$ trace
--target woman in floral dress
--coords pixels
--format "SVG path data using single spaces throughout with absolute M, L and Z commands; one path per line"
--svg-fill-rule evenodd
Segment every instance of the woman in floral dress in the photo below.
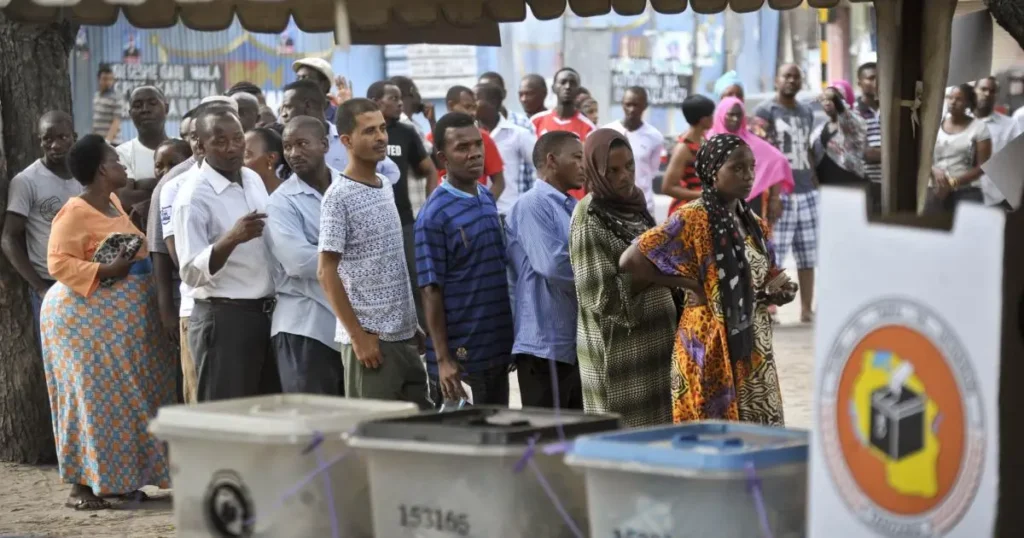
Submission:
M 714 136 L 698 151 L 696 169 L 702 183 L 702 197 L 678 210 L 662 225 L 648 231 L 623 255 L 622 268 L 642 278 L 650 278 L 651 273 L 680 277 L 698 284 L 682 315 L 676 335 L 673 356 L 672 382 L 673 420 L 677 422 L 705 419 L 737 420 L 780 426 L 784 423 L 782 402 L 772 344 L 772 326 L 767 309 L 768 304 L 783 305 L 795 299 L 796 287 L 775 265 L 773 248 L 767 226 L 743 202 L 754 184 L 754 155 L 742 138 L 729 134 Z

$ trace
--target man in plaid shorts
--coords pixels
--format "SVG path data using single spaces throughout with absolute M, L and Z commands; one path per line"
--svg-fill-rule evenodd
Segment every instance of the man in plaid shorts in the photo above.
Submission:
M 792 193 L 781 195 L 782 213 L 773 230 L 777 261 L 781 267 L 791 250 L 796 260 L 801 299 L 801 322 L 811 322 L 813 318 L 814 269 L 817 258 L 818 204 L 820 196 L 812 162 L 810 133 L 814 125 L 813 111 L 808 105 L 798 102 L 796 98 L 802 86 L 803 73 L 796 64 L 784 64 L 779 68 L 776 80 L 777 93 L 774 98 L 759 105 L 754 114 L 765 122 L 769 140 L 787 157 L 792 169 L 795 185 Z

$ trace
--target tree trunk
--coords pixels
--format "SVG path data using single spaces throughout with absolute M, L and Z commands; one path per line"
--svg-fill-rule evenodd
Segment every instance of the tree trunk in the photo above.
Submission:
M 37 126 L 38 118 L 48 110 L 58 109 L 71 113 L 71 92 L 68 63 L 77 28 L 67 21 L 47 25 L 14 23 L 0 14 L 0 68 L 0 200 L 0 206 L 6 210 L 9 179 L 40 156 Z M 27 463 L 51 462 L 55 460 L 54 440 L 43 367 L 35 336 L 27 286 L 5 257 L 0 256 L 0 460 Z
M 1018 43 L 1024 49 L 1024 0 L 986 0 L 987 6 L 997 23 L 1005 29 Z

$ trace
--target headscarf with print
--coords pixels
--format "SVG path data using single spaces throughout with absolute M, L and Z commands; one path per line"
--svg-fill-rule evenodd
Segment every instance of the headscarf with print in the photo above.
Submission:
M 602 128 L 594 131 L 585 139 L 584 147 L 585 187 L 592 197 L 591 209 L 604 221 L 615 234 L 629 242 L 646 229 L 654 226 L 655 222 L 648 210 L 645 196 L 641 190 L 633 185 L 630 192 L 625 195 L 616 190 L 607 177 L 609 159 L 613 144 L 617 141 L 631 150 L 628 140 L 624 135 L 612 129 Z
M 755 303 L 755 293 L 745 252 L 746 246 L 732 213 L 715 186 L 717 174 L 732 154 L 740 147 L 747 147 L 747 143 L 741 138 L 732 134 L 719 134 L 709 139 L 696 155 L 696 171 L 702 183 L 702 201 L 708 215 L 714 258 L 718 271 L 722 311 L 726 327 L 729 355 L 732 360 L 749 356 L 753 349 L 753 319 Z M 738 214 L 755 244 L 764 251 L 764 237 L 759 223 L 745 202 L 739 200 Z

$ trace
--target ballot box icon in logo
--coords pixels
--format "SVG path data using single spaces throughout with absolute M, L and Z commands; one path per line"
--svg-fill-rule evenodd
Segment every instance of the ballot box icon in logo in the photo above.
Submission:
M 875 389 L 871 396 L 870 443 L 893 460 L 898 460 L 916 453 L 924 447 L 924 427 L 925 405 L 920 395 L 905 387 L 895 393 L 887 387 Z

